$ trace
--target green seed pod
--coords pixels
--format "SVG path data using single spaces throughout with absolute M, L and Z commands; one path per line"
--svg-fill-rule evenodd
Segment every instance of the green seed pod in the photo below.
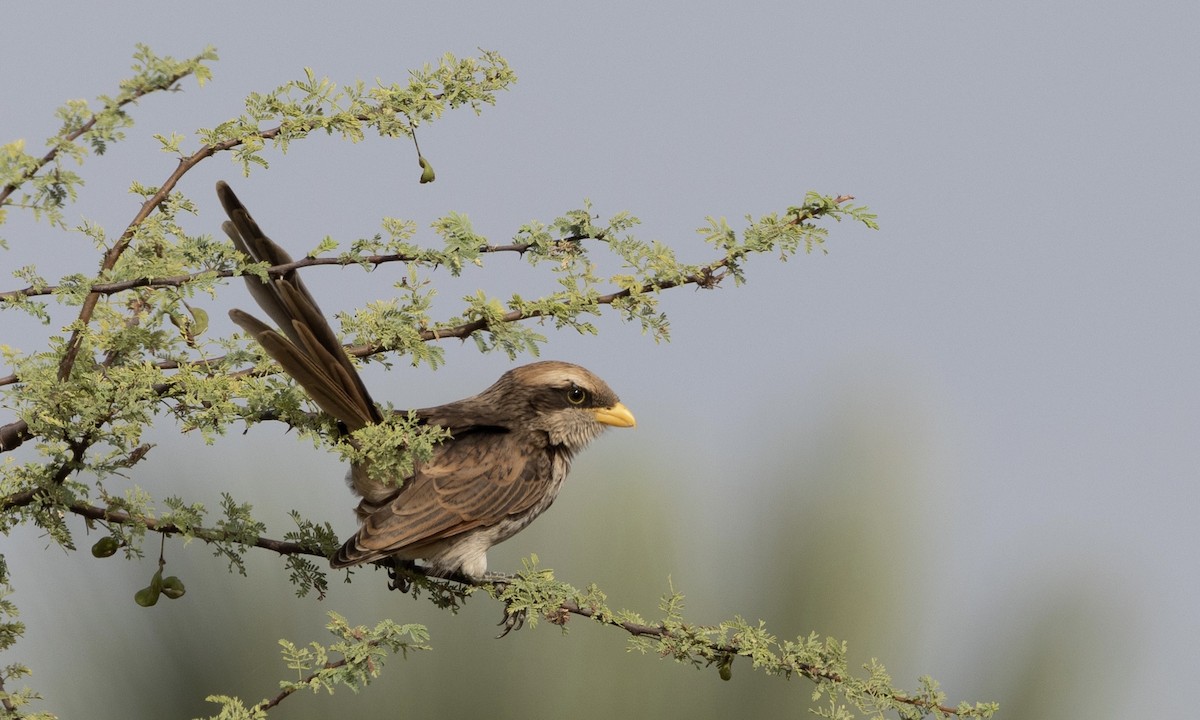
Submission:
M 734 658 L 733 654 L 726 654 L 720 662 L 718 669 L 720 678 L 724 681 L 729 681 L 732 676 L 732 666 Z
M 419 183 L 424 184 L 432 182 L 435 180 L 435 172 L 431 165 L 423 156 L 419 156 L 419 163 L 422 170 Z
M 168 576 L 162 580 L 162 594 L 171 599 L 177 599 L 183 596 L 186 592 L 186 588 L 180 579 L 176 576 Z
M 160 568 L 153 576 L 149 586 L 149 589 L 153 590 L 156 595 L 161 592 L 163 585 L 162 569 Z
M 190 330 L 191 337 L 197 337 L 203 334 L 207 330 L 209 323 L 209 316 L 203 308 L 186 306 L 193 318 Z
M 150 607 L 156 604 L 161 592 L 149 586 L 136 592 L 134 596 L 135 601 L 139 606 L 146 607 Z
M 91 548 L 91 553 L 94 557 L 99 558 L 109 557 L 115 554 L 120 546 L 117 540 L 110 536 L 106 536 L 99 539 Z

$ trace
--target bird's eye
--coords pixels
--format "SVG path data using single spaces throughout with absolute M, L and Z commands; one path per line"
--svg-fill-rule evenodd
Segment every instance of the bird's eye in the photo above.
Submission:
M 587 398 L 587 392 L 581 388 L 573 385 L 567 392 L 566 396 L 569 402 L 574 405 L 581 405 Z

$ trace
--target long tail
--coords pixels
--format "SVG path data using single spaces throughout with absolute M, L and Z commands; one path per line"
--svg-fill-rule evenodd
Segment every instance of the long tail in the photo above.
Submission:
M 282 334 L 246 312 L 236 309 L 229 311 L 231 319 L 257 341 L 308 394 L 321 409 L 343 423 L 349 432 L 382 420 L 381 415 L 333 330 L 294 268 L 280 276 L 271 276 L 265 281 L 251 275 L 244 276 L 249 290 L 258 304 L 280 327 Z M 238 249 L 253 260 L 275 266 L 293 262 L 287 252 L 265 235 L 228 185 L 218 181 L 217 194 L 229 218 L 221 227 Z

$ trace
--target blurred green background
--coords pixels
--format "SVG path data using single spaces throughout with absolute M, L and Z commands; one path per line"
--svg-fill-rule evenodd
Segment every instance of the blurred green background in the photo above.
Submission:
M 853 194 L 880 215 L 881 232 L 834 225 L 828 254 L 751 265 L 748 286 L 664 294 L 674 341 L 660 346 L 608 318 L 598 339 L 556 334 L 543 356 L 582 363 L 606 379 L 639 417 L 636 431 L 612 431 L 581 455 L 554 509 L 490 555 L 492 569 L 515 570 L 530 552 L 572 584 L 598 583 L 614 604 L 651 616 L 670 583 L 687 596 L 689 619 L 712 623 L 739 613 L 786 638 L 816 632 L 846 640 L 856 663 L 877 656 L 903 688 L 930 673 L 954 701 L 1000 701 L 1004 718 L 1186 714 L 1197 635 L 1200 396 L 1196 230 L 1189 211 L 1199 193 L 1194 3 L 849 3 L 468 4 L 138 3 L 13 3 L 7 5 L 0 138 L 37 142 L 54 131 L 53 109 L 66 99 L 107 93 L 126 72 L 135 42 L 181 57 L 213 43 L 221 53 L 212 84 L 142 101 L 130 140 L 82 168 L 89 185 L 75 213 L 117 232 L 135 212 L 130 180 L 156 184 L 175 166 L 149 136 L 213 125 L 239 113 L 241 98 L 314 70 L 339 82 L 403 79 L 405 70 L 441 56 L 495 48 L 511 61 L 521 81 L 480 116 L 452 115 L 420 136 L 439 180 L 424 186 L 408 146 L 305 141 L 247 180 L 225 157 L 200 165 L 179 188 L 202 203 L 190 231 L 216 233 L 220 219 L 211 184 L 227 178 L 273 238 L 301 253 L 329 234 L 343 241 L 376 233 L 380 216 L 411 217 L 422 228 L 451 209 L 469 214 L 478 231 L 501 241 L 532 217 L 548 220 L 590 198 L 601 216 L 628 209 L 645 221 L 638 233 L 667 242 L 689 261 L 707 257 L 692 232 L 707 214 L 737 218 L 782 210 L 809 190 Z M 805 715 L 811 684 L 759 677 L 739 660 L 731 680 L 626 652 L 623 634 L 573 619 L 566 635 L 548 624 L 493 641 L 501 606 L 477 597 L 456 617 L 384 588 L 383 575 L 333 584 L 327 600 L 295 599 L 277 557 L 253 553 L 248 580 L 229 574 L 204 546 L 168 542 L 169 569 L 188 583 L 187 597 L 143 610 L 131 601 L 154 565 L 67 555 L 26 527 L 1 540 L 29 632 L 0 662 L 27 662 L 48 709 L 64 718 L 205 716 L 210 692 L 267 698 L 286 674 L 276 640 L 324 641 L 327 610 L 367 625 L 384 618 L 428 624 L 434 649 L 392 663 L 364 693 L 290 697 L 271 717 L 388 716 L 756 717 Z M 292 508 L 351 532 L 351 502 L 335 459 L 274 425 L 206 445 L 162 422 L 130 483 L 215 506 L 222 489 L 251 504 L 280 537 Z M 372 368 L 367 381 L 377 398 L 405 407 L 438 404 L 484 389 L 511 363 L 451 343 L 445 370 Z M 10 211 L 3 269 L 34 261 L 47 276 L 95 269 L 87 238 L 50 232 Z M 327 312 L 386 295 L 395 275 L 347 270 L 305 276 Z M 502 259 L 442 291 L 447 315 L 466 291 L 527 292 L 519 261 Z M 52 332 L 6 313 L 0 342 L 31 351 Z M 209 307 L 214 332 L 230 332 L 223 311 L 250 301 L 234 284 Z

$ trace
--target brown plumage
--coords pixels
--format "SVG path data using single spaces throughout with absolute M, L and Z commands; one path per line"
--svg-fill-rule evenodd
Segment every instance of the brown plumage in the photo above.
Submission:
M 513 368 L 482 393 L 460 401 L 415 411 L 420 420 L 446 428 L 452 437 L 436 446 L 431 459 L 416 463 L 413 474 L 398 487 L 369 479 L 365 466 L 352 466 L 346 478 L 361 500 L 357 509 L 361 527 L 330 560 L 335 569 L 391 556 L 404 560 L 423 560 L 439 573 L 460 572 L 474 579 L 485 575 L 487 550 L 524 528 L 553 502 L 569 470 L 572 456 L 609 426 L 633 427 L 636 420 L 601 379 L 578 365 L 547 360 Z M 265 283 L 249 275 L 245 280 L 255 301 L 279 326 L 283 335 L 245 312 L 233 309 L 229 316 L 262 346 L 323 410 L 338 420 L 348 433 L 384 419 L 317 304 L 294 270 Z M 221 181 L 216 190 L 230 220 L 222 225 L 238 249 L 255 260 L 277 265 L 292 262 L 286 251 L 265 236 L 229 187 Z

